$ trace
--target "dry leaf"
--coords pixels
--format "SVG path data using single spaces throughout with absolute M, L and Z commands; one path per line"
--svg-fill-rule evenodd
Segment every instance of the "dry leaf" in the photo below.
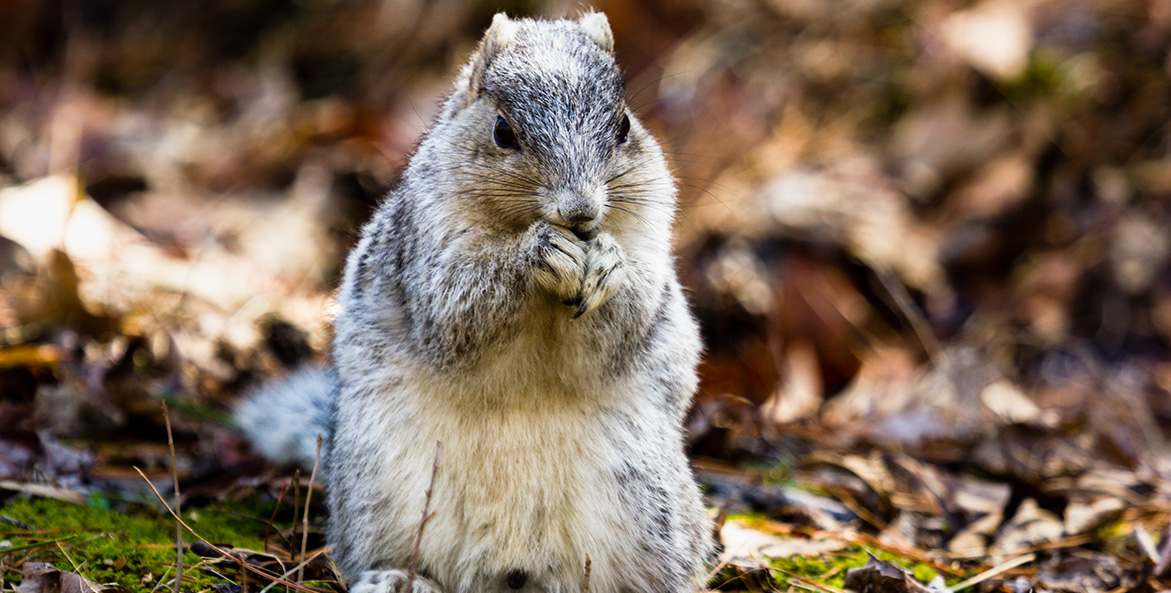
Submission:
M 720 537 L 725 549 L 719 561 L 743 568 L 761 568 L 770 566 L 769 559 L 796 556 L 813 557 L 845 549 L 847 545 L 839 539 L 819 539 L 785 538 L 759 531 L 727 521 L 720 530 Z

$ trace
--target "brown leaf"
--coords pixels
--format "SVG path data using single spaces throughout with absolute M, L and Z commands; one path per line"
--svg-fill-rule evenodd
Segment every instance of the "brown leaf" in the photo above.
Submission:
M 1039 507 L 1035 500 L 1030 498 L 1024 501 L 1013 518 L 1003 525 L 1000 534 L 992 547 L 992 552 L 1000 554 L 1008 554 L 1026 549 L 1032 546 L 1054 541 L 1065 535 L 1063 523 L 1057 515 Z
M 1072 536 L 1089 533 L 1119 518 L 1127 507 L 1126 503 L 1117 498 L 1104 496 L 1092 500 L 1080 499 L 1073 499 L 1065 510 L 1065 515 L 1064 519 L 1066 535 Z
M 724 524 L 720 532 L 720 537 L 725 549 L 720 560 L 734 566 L 747 569 L 756 568 L 765 568 L 771 565 L 770 560 L 774 558 L 786 558 L 794 556 L 814 557 L 841 550 L 847 547 L 844 542 L 834 539 L 783 538 L 729 522 Z
M 870 556 L 867 564 L 862 567 L 851 569 L 847 572 L 844 583 L 845 589 L 861 593 L 933 593 L 937 590 L 924 585 L 907 572 L 892 564 Z
M 1103 553 L 1083 552 L 1082 555 L 1063 558 L 1056 558 L 1046 564 L 1037 575 L 1037 586 L 1055 592 L 1082 593 L 1094 593 L 1102 591 L 1113 591 L 1123 584 L 1125 570 L 1113 557 Z
M 75 573 L 61 571 L 50 564 L 38 562 L 26 562 L 23 568 L 22 583 L 14 589 L 19 593 L 99 593 L 113 589 L 94 583 Z

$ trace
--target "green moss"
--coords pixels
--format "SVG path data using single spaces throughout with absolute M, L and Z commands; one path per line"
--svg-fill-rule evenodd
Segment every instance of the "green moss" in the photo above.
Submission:
M 785 558 L 772 558 L 771 564 L 780 574 L 776 575 L 776 584 L 780 585 L 795 577 L 821 583 L 827 583 L 838 576 L 831 573 L 835 567 L 835 559 L 831 557 L 827 558 L 823 557 L 815 558 L 800 556 L 792 556 Z
M 158 579 L 170 571 L 172 578 L 175 565 L 175 523 L 169 515 L 157 508 L 138 504 L 118 504 L 105 499 L 95 499 L 85 506 L 44 499 L 15 500 L 0 508 L 0 514 L 38 528 L 33 533 L 9 523 L 0 523 L 0 541 L 10 541 L 14 551 L 6 553 L 0 547 L 0 561 L 8 565 L 21 558 L 49 562 L 63 570 L 75 571 L 99 583 L 116 583 L 131 590 L 150 590 Z M 184 510 L 184 519 L 197 533 L 214 543 L 255 550 L 262 550 L 265 525 L 273 504 L 269 503 L 250 506 L 230 503 L 211 508 Z M 202 591 L 224 580 L 201 571 L 184 570 L 185 590 Z M 204 560 L 189 551 L 184 554 L 185 567 L 198 566 Z M 6 582 L 19 582 L 20 574 L 9 570 L 5 575 Z M 184 540 L 189 543 L 196 538 L 184 532 Z
M 779 590 L 786 590 L 792 581 L 807 581 L 842 590 L 847 570 L 866 565 L 871 555 L 881 560 L 892 563 L 909 572 L 925 584 L 941 573 L 932 566 L 884 549 L 850 543 L 844 550 L 815 557 L 796 556 L 770 559 L 770 564 L 774 569 L 770 575 L 771 584 Z M 754 514 L 737 514 L 728 516 L 728 521 L 750 528 L 761 529 L 768 518 Z M 737 571 L 729 569 L 721 572 L 716 582 L 731 582 L 737 578 Z M 945 582 L 950 586 L 964 579 L 967 575 L 944 574 Z
M 934 568 L 928 565 L 922 564 L 916 564 L 911 571 L 913 576 L 921 582 L 928 583 L 941 574 Z
M 130 504 L 97 497 L 84 506 L 43 499 L 16 500 L 0 508 L 0 515 L 37 527 L 37 531 L 30 532 L 10 523 L 0 523 L 0 541 L 9 541 L 13 547 L 7 551 L 0 547 L 0 562 L 10 565 L 21 558 L 50 562 L 64 570 L 76 571 L 99 583 L 115 583 L 134 591 L 150 591 L 161 577 L 173 577 L 175 525 L 170 516 L 158 508 L 141 504 Z M 840 552 L 813 557 L 797 556 L 771 559 L 772 570 L 767 577 L 773 586 L 784 591 L 791 581 L 807 581 L 841 589 L 847 570 L 865 565 L 870 555 L 903 567 L 924 583 L 931 580 L 938 572 L 932 567 L 883 549 L 853 544 Z M 223 503 L 184 511 L 184 520 L 204 538 L 214 543 L 261 551 L 266 523 L 273 509 L 273 500 L 253 503 Z M 226 581 L 204 571 L 185 569 L 184 590 L 205 592 L 213 585 Z M 746 527 L 762 529 L 768 517 L 752 514 L 730 515 L 729 520 Z M 186 567 L 200 566 L 206 561 L 188 551 L 183 558 Z M 731 582 L 739 577 L 735 569 L 725 569 L 717 580 Z M 7 583 L 19 582 L 19 572 L 10 570 L 4 575 Z M 944 574 L 949 585 L 958 582 L 963 576 Z M 194 541 L 193 537 L 185 533 L 185 541 Z

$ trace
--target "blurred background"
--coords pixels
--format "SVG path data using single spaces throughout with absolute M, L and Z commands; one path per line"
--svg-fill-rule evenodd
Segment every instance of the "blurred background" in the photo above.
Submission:
M 1102 581 L 1070 590 L 1121 590 L 1145 559 L 1141 532 L 1154 542 L 1168 525 L 1171 407 L 1171 2 L 1164 0 L 640 0 L 601 0 L 591 5 L 609 16 L 632 107 L 662 140 L 682 190 L 676 232 L 678 267 L 708 344 L 700 392 L 689 422 L 689 447 L 714 503 L 822 529 L 849 528 L 905 550 L 943 550 L 953 558 L 981 558 L 1049 545 L 1052 563 L 1079 557 L 1114 563 Z M 186 496 L 217 496 L 263 467 L 226 425 L 226 409 L 249 387 L 310 360 L 327 360 L 333 289 L 357 230 L 395 179 L 492 15 L 576 16 L 586 4 L 566 1 L 279 0 L 5 0 L 0 3 L 0 461 L 0 501 L 34 485 L 66 492 L 142 491 L 133 464 L 156 476 L 170 476 L 159 399 L 171 402 Z M 1117 527 L 1116 541 L 1094 530 Z

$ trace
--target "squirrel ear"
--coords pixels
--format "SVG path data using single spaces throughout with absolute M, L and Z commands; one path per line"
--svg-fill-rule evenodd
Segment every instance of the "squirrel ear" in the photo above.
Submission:
M 497 13 L 481 41 L 475 57 L 472 71 L 469 82 L 469 91 L 474 94 L 478 92 L 484 72 L 490 62 L 500 51 L 514 40 L 520 23 L 513 21 L 504 13 Z
M 578 21 L 580 25 L 601 48 L 609 52 L 613 52 L 613 36 L 608 19 L 604 13 L 591 11 L 580 17 Z

